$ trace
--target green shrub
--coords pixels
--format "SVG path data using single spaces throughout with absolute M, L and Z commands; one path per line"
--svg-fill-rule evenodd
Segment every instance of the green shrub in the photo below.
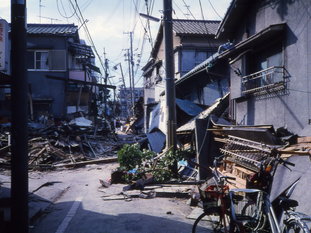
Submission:
M 144 153 L 140 150 L 138 145 L 136 144 L 125 144 L 118 152 L 118 161 L 120 164 L 120 166 L 125 168 L 125 170 L 129 170 L 133 169 L 142 164 L 143 154 Z

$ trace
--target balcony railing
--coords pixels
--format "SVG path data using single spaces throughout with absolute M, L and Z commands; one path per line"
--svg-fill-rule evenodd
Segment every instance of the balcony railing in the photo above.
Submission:
M 278 91 L 285 89 L 285 68 L 282 66 L 274 66 L 267 69 L 242 77 L 242 93 L 245 94 L 252 94 L 256 95 L 265 94 Z

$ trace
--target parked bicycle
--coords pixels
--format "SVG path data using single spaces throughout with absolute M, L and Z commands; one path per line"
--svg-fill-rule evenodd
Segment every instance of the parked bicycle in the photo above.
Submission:
M 295 166 L 295 164 L 282 159 L 277 153 L 276 156 L 268 159 L 261 164 L 259 171 L 253 176 L 252 176 L 247 185 L 248 189 L 233 189 L 229 191 L 229 195 L 231 203 L 230 210 L 231 208 L 231 221 L 233 221 L 240 230 L 236 232 L 252 232 L 291 233 L 289 232 L 298 233 L 310 233 L 311 221 L 311 217 L 308 216 L 302 213 L 296 212 L 295 209 L 299 203 L 295 200 L 289 199 L 298 181 L 288 188 L 286 192 L 285 192 L 276 199 L 277 207 L 281 210 L 283 221 L 280 221 L 276 216 L 275 211 L 270 201 L 269 192 L 271 188 L 272 182 L 277 166 L 280 164 L 290 169 L 289 166 Z
M 295 184 L 290 187 L 283 195 L 278 198 L 278 205 L 284 214 L 283 221 L 278 221 L 274 210 L 269 198 L 268 192 L 270 188 L 277 164 L 282 164 L 287 167 L 295 165 L 276 156 L 264 162 L 261 167 L 258 173 L 253 176 L 247 186 L 254 188 L 240 189 L 234 189 L 230 190 L 227 184 L 228 180 L 234 178 L 221 175 L 216 166 L 217 160 L 214 161 L 213 176 L 214 184 L 207 183 L 199 188 L 204 211 L 196 220 L 193 225 L 192 233 L 205 232 L 209 232 L 205 229 L 210 229 L 214 232 L 235 233 L 239 232 L 244 233 L 256 232 L 287 233 L 310 233 L 311 218 L 303 213 L 295 212 L 295 207 L 299 206 L 297 201 L 289 199 L 289 197 L 293 191 Z
M 203 184 L 199 186 L 199 191 L 203 207 L 203 212 L 195 221 L 192 229 L 192 233 L 206 232 L 206 229 L 210 229 L 216 232 L 222 232 L 227 233 L 232 232 L 233 225 L 230 218 L 230 212 L 229 187 L 227 183 L 231 180 L 236 180 L 233 177 L 223 176 L 218 172 L 217 167 L 217 163 L 220 158 L 214 160 L 214 165 L 212 169 L 213 178 L 209 180 Z

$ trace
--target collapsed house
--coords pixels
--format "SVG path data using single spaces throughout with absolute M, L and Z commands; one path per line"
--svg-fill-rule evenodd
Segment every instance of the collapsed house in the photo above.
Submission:
M 248 175 L 258 171 L 258 167 L 262 161 L 273 155 L 272 151 L 276 148 L 282 148 L 281 156 L 286 157 L 298 166 L 291 171 L 280 166 L 277 170 L 275 176 L 275 182 L 271 191 L 272 200 L 295 181 L 300 180 L 293 195 L 304 204 L 299 207 L 303 212 L 310 214 L 305 200 L 310 199 L 299 197 L 309 176 L 310 166 L 309 152 L 310 144 L 306 143 L 301 144 L 301 140 L 307 140 L 311 133 L 310 128 L 310 85 L 307 77 L 310 72 L 310 54 L 308 50 L 310 42 L 309 30 L 310 26 L 308 10 L 311 6 L 309 1 L 305 0 L 299 1 L 262 1 L 232 0 L 223 20 L 220 24 L 216 33 L 216 39 L 229 42 L 220 46 L 217 53 L 182 75 L 176 81 L 176 97 L 196 103 L 206 105 L 203 112 L 199 114 L 191 121 L 177 127 L 179 142 L 192 148 L 196 151 L 197 163 L 209 165 L 215 156 L 225 155 L 226 171 L 238 177 L 241 181 L 240 185 L 245 186 L 245 180 Z M 215 117 L 212 111 L 216 98 L 226 98 L 227 103 Z M 293 138 L 285 143 L 280 128 L 294 135 L 298 135 L 298 139 Z M 161 67 L 160 62 L 150 62 L 149 66 Z M 146 75 L 151 74 L 152 68 L 145 70 Z M 286 144 L 292 145 L 296 149 L 287 149 Z M 208 176 L 202 171 L 199 178 Z M 153 115 L 165 116 L 155 111 Z M 154 103 L 145 103 L 154 108 Z M 224 97 L 230 90 L 230 95 Z

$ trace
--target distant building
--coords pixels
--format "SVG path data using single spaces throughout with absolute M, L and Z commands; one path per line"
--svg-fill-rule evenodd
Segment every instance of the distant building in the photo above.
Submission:
M 119 97 L 121 112 L 120 117 L 124 120 L 125 120 L 130 116 L 132 116 L 133 109 L 132 105 L 131 96 L 132 96 L 130 88 L 121 88 L 119 91 Z M 134 88 L 134 94 L 133 92 L 135 104 L 138 101 L 139 99 L 144 97 L 144 89 L 142 88 Z

